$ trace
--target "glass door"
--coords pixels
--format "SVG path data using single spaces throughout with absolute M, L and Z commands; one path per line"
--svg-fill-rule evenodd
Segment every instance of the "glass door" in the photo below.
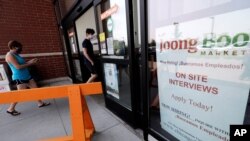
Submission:
M 129 2 L 125 0 L 104 0 L 106 1 L 101 1 L 95 5 L 96 11 L 97 22 L 98 28 L 98 38 L 100 47 L 101 59 L 103 70 L 104 89 L 106 105 L 110 110 L 114 112 L 123 119 L 135 126 L 135 112 L 137 108 L 135 104 L 135 97 L 140 94 L 136 91 L 139 89 L 139 77 L 137 80 L 138 75 L 135 76 L 137 67 L 136 62 L 134 55 L 133 32 L 131 21 L 133 20 L 131 15 L 128 12 L 131 7 L 129 6 Z
M 71 75 L 74 75 L 75 79 L 75 83 L 79 83 L 83 81 L 83 79 L 81 67 L 81 60 L 80 60 L 81 58 L 79 54 L 79 50 L 77 46 L 76 39 L 76 37 L 75 32 L 73 27 L 71 28 L 67 31 L 68 35 L 69 42 L 70 46 L 70 50 L 71 54 L 70 55 L 72 60 L 69 61 L 72 61 L 73 67 L 71 69 L 75 70 L 71 72 L 73 72 L 75 73 Z

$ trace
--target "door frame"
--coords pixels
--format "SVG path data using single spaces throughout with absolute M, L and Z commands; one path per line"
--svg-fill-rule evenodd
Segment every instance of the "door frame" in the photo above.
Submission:
M 108 98 L 107 97 L 105 85 L 105 81 L 102 82 L 104 83 L 103 88 L 106 106 L 108 109 L 115 113 L 120 117 L 131 125 L 131 126 L 136 127 L 140 126 L 141 116 L 138 114 L 140 102 L 140 83 L 138 82 L 139 78 L 139 71 L 136 71 L 139 69 L 135 56 L 135 54 L 134 49 L 135 51 L 134 41 L 133 16 L 132 1 L 126 1 L 128 0 L 125 1 L 126 7 L 127 30 L 128 42 L 128 51 L 129 59 L 127 60 L 122 60 L 122 62 L 126 62 L 128 61 L 129 66 L 130 82 L 131 106 L 131 110 Z M 103 2 L 102 0 L 94 0 L 94 5 L 93 3 L 95 14 L 96 20 L 97 34 L 100 34 L 99 21 L 97 9 L 97 6 Z M 121 60 L 117 59 L 105 58 L 101 58 L 102 66 L 102 68 L 104 63 L 120 63 Z M 98 40 L 99 46 L 99 51 L 101 48 L 99 38 Z M 101 79 L 105 80 L 105 78 Z M 137 84 L 135 80 L 137 80 Z
M 77 0 L 76 4 L 70 10 L 61 21 L 61 27 L 62 25 L 65 41 L 68 58 L 70 69 L 72 74 L 71 76 L 73 83 L 81 83 L 81 81 L 79 82 L 76 78 L 75 74 L 76 70 L 74 69 L 72 52 L 71 52 L 69 39 L 68 32 L 67 34 L 68 29 L 73 28 L 75 34 L 76 42 L 77 53 L 79 60 L 80 64 L 80 68 L 82 76 L 82 81 L 86 80 L 86 79 L 83 74 L 85 69 L 83 64 L 83 60 L 80 51 L 80 47 L 78 41 L 77 33 L 76 28 L 75 21 L 89 9 L 92 5 L 92 0 L 87 0 L 81 1 L 83 0 Z
M 125 0 L 126 4 L 126 9 L 127 27 L 128 43 L 129 67 L 130 78 L 131 106 L 131 110 L 106 97 L 106 89 L 104 84 L 103 87 L 104 94 L 106 107 L 110 110 L 116 114 L 133 127 L 139 127 L 143 129 L 144 139 L 147 140 L 148 132 L 148 87 L 148 73 L 147 66 L 148 68 L 147 59 L 147 33 L 148 29 L 147 28 L 147 17 L 146 0 L 140 0 L 140 13 L 141 29 L 139 34 L 141 34 L 141 62 L 142 70 L 140 75 L 139 60 L 135 56 L 134 34 L 133 21 L 133 5 L 132 1 Z M 63 28 L 64 34 L 68 55 L 70 67 L 72 74 L 76 71 L 73 69 L 72 56 L 70 48 L 69 38 L 66 30 L 73 26 L 75 30 L 75 21 L 91 7 L 94 6 L 95 17 L 96 21 L 96 25 L 97 35 L 100 31 L 98 23 L 98 18 L 97 7 L 103 0 L 79 0 L 79 1 L 66 16 L 62 19 L 61 24 Z M 101 58 L 102 64 L 102 68 L 104 62 L 108 62 L 115 63 L 121 61 L 115 59 Z M 98 37 L 99 51 L 101 50 L 100 43 L 99 38 Z M 73 82 L 76 82 L 76 77 L 72 75 Z M 140 111 L 140 107 L 141 103 L 143 104 L 142 111 Z M 76 44 L 78 49 L 80 47 L 77 40 Z M 102 83 L 105 84 L 104 80 L 104 74 L 102 78 Z M 76 41 L 77 39 L 77 31 L 75 31 L 76 35 Z M 103 74 L 105 72 L 102 70 Z

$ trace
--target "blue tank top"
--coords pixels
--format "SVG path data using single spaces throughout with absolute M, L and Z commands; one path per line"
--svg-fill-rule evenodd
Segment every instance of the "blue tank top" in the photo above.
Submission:
M 9 67 L 11 68 L 12 74 L 12 80 L 29 80 L 31 77 L 30 73 L 28 69 L 29 68 L 24 68 L 20 69 L 14 68 L 16 67 L 12 64 L 8 62 Z M 25 60 L 20 56 L 16 54 L 12 54 L 20 65 L 25 64 Z

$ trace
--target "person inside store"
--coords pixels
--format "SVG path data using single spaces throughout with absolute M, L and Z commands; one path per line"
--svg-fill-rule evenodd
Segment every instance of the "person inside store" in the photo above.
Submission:
M 5 59 L 5 60 L 10 68 L 12 73 L 12 79 L 16 85 L 18 90 L 21 90 L 29 88 L 36 88 L 38 87 L 35 81 L 32 77 L 29 71 L 28 67 L 37 64 L 38 60 L 37 58 L 32 59 L 28 61 L 25 61 L 25 59 L 19 55 L 22 51 L 23 45 L 19 42 L 15 40 L 12 40 L 8 42 L 9 52 L 7 52 Z M 11 115 L 14 116 L 20 115 L 21 113 L 16 110 L 17 101 L 13 103 L 12 102 L 6 112 Z M 39 108 L 44 107 L 50 105 L 50 103 L 44 102 L 40 100 L 38 100 L 38 106 Z
M 127 48 L 125 46 L 125 42 L 123 40 L 119 41 L 117 40 L 115 41 L 117 46 L 116 48 L 117 48 L 115 52 L 115 55 L 119 56 L 123 56 L 125 59 L 127 56 Z M 119 71 L 119 86 L 122 86 L 123 80 L 123 79 L 125 75 L 123 75 L 123 70 L 128 78 L 129 76 L 129 65 L 127 64 L 117 64 L 117 67 Z
M 155 47 L 153 50 L 151 47 L 150 56 L 149 66 L 150 68 L 150 73 L 149 86 L 151 87 L 151 91 L 155 93 L 156 93 L 152 101 L 150 106 L 151 110 L 154 110 L 158 111 L 159 109 L 159 98 L 158 89 L 157 78 L 158 80 L 157 75 L 157 65 L 156 56 Z M 155 42 L 153 39 L 151 45 L 154 46 L 155 46 Z
M 86 83 L 89 83 L 94 82 L 98 75 L 97 74 L 96 67 L 95 69 L 94 58 L 95 60 L 94 56 L 93 45 L 90 40 L 94 37 L 93 36 L 95 33 L 94 29 L 88 28 L 86 30 L 86 37 L 84 41 L 82 43 L 83 53 L 84 59 L 84 63 L 86 67 L 89 71 L 91 74 L 90 78 L 88 79 Z

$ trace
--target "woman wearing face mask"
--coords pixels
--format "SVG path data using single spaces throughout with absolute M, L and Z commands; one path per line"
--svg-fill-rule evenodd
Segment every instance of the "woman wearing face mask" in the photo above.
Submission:
M 12 40 L 8 42 L 8 46 L 10 50 L 6 55 L 6 57 L 5 59 L 9 66 L 12 72 L 12 80 L 16 83 L 17 87 L 18 90 L 30 88 L 37 88 L 37 84 L 36 83 L 30 74 L 28 67 L 33 65 L 37 63 L 38 59 L 37 58 L 31 59 L 32 60 L 26 62 L 21 56 L 19 56 L 22 50 L 22 44 L 17 41 L 13 40 Z M 12 115 L 15 116 L 20 114 L 21 113 L 17 111 L 16 112 L 15 107 L 17 103 L 15 102 L 16 103 L 11 103 L 11 104 L 7 110 L 7 113 Z M 42 107 L 50 105 L 50 103 L 46 103 L 40 100 L 38 100 L 38 107 Z

